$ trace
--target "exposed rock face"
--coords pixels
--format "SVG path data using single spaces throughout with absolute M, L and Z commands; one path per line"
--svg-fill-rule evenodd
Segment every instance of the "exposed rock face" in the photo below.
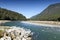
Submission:
M 26 30 L 23 28 L 12 27 L 9 29 L 5 29 L 4 35 L 0 40 L 31 40 L 32 36 L 31 38 L 32 34 L 31 31 L 26 29 Z

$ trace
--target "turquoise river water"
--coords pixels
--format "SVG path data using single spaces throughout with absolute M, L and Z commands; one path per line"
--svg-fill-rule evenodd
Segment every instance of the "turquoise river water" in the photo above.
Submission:
M 36 25 L 25 23 L 23 23 L 18 21 L 14 21 L 12 22 L 7 22 L 2 25 L 7 26 L 12 26 L 21 27 L 29 29 L 33 32 L 32 39 L 33 40 L 60 40 L 60 28 L 56 27 L 51 27 L 45 26 L 47 27 Z

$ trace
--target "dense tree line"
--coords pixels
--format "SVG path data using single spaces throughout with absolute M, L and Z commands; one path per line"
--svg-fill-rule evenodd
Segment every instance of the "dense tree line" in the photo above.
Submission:
M 20 13 L 19 13 L 9 10 L 2 8 L 0 8 L 0 20 L 26 20 L 26 17 L 24 16 Z

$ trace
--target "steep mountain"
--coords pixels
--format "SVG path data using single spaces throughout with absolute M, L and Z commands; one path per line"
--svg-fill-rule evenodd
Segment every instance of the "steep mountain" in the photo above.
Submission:
M 52 4 L 50 5 L 44 10 L 39 14 L 36 15 L 30 18 L 33 20 L 42 20 L 51 21 L 55 21 L 60 20 L 60 3 L 55 3 L 57 4 Z
M 26 17 L 20 13 L 15 12 L 10 10 L 8 10 L 4 8 L 0 8 L 0 20 L 26 20 Z

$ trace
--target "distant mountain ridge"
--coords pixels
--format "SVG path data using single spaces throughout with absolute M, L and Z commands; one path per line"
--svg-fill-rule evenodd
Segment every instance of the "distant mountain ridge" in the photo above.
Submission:
M 60 20 L 60 3 L 55 3 L 57 4 L 52 4 L 50 5 L 44 10 L 39 14 L 36 15 L 30 18 L 33 20 L 42 20 L 51 21 L 55 21 Z
M 4 8 L 0 8 L 0 20 L 26 20 L 26 17 L 20 13 L 15 12 Z

